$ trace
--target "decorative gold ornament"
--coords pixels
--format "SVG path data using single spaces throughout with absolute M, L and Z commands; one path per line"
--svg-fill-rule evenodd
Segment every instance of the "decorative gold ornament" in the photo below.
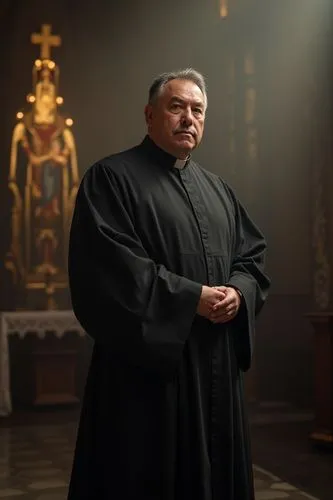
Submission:
M 226 19 L 228 15 L 228 0 L 220 0 L 220 16 L 222 19 Z
M 73 119 L 62 116 L 58 110 L 58 105 L 63 104 L 63 97 L 58 96 L 59 76 L 59 68 L 50 57 L 50 49 L 61 45 L 61 38 L 51 34 L 51 25 L 43 25 L 40 34 L 33 34 L 31 38 L 32 43 L 41 45 L 41 56 L 34 61 L 32 70 L 33 82 L 32 92 L 28 94 L 27 99 L 30 109 L 26 112 L 19 111 L 16 116 L 19 121 L 13 130 L 10 159 L 9 178 L 9 187 L 13 196 L 13 202 L 11 222 L 12 235 L 10 249 L 6 258 L 6 268 L 11 271 L 14 283 L 29 294 L 43 290 L 47 299 L 45 307 L 55 307 L 54 293 L 58 289 L 65 289 L 67 285 L 67 253 L 69 228 L 79 182 L 76 149 L 74 137 L 69 127 L 73 124 Z M 21 303 L 18 307 L 27 306 Z
M 50 47 L 59 47 L 61 44 L 61 40 L 60 36 L 51 35 L 51 25 L 47 24 L 42 25 L 41 33 L 33 33 L 31 36 L 31 40 L 32 44 L 36 44 L 41 45 L 41 59 L 50 59 Z

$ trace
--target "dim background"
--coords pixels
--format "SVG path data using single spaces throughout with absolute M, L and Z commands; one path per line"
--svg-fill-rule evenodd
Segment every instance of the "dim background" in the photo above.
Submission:
M 31 32 L 39 32 L 43 23 L 51 24 L 53 33 L 62 36 L 62 46 L 50 52 L 60 68 L 60 94 L 64 99 L 63 111 L 74 119 L 73 131 L 76 142 L 80 175 L 94 162 L 104 156 L 132 146 L 142 140 L 146 130 L 143 111 L 151 81 L 160 72 L 191 66 L 203 73 L 207 80 L 209 105 L 203 142 L 194 158 L 206 168 L 220 175 L 229 182 L 267 237 L 268 249 L 267 270 L 272 280 L 272 290 L 266 306 L 258 322 L 254 371 L 254 394 L 259 400 L 286 401 L 298 406 L 311 408 L 313 371 L 312 329 L 305 313 L 331 307 L 331 302 L 322 306 L 316 296 L 317 250 L 322 244 L 330 262 L 332 258 L 332 241 L 315 231 L 315 221 L 325 213 L 330 227 L 332 204 L 330 179 L 332 166 L 332 80 L 331 45 L 332 7 L 328 0 L 230 0 L 227 19 L 220 19 L 218 0 L 133 0 L 84 2 L 76 0 L 51 2 L 2 0 L 0 7 L 1 112 L 0 129 L 0 189 L 1 219 L 0 262 L 4 260 L 10 241 L 10 198 L 7 185 L 11 136 L 17 113 L 25 104 L 25 96 L 32 90 L 32 64 L 39 55 L 39 47 L 30 43 Z M 6 271 L 2 265 L 0 284 L 0 310 L 15 309 Z

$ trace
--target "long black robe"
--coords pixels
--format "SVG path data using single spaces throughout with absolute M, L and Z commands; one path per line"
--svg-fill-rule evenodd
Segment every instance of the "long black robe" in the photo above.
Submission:
M 81 417 L 68 500 L 98 499 L 151 500 L 252 500 L 254 496 L 248 432 L 243 402 L 242 372 L 250 367 L 255 317 L 264 302 L 269 282 L 263 271 L 265 240 L 231 190 L 221 179 L 190 160 L 182 170 L 175 168 L 175 158 L 164 152 L 147 137 L 141 144 L 129 150 L 106 158 L 93 166 L 86 172 L 79 190 L 71 229 L 69 263 L 70 285 L 74 312 L 86 331 L 95 341 Z M 242 291 L 243 301 L 238 316 L 227 325 L 216 325 L 196 314 L 202 284 L 215 285 L 229 284 Z

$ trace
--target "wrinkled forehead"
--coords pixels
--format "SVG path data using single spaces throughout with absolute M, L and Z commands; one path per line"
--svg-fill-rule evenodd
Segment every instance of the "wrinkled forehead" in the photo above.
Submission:
M 161 90 L 161 97 L 168 102 L 172 100 L 177 100 L 177 99 L 191 103 L 198 104 L 205 106 L 206 102 L 205 96 L 201 90 L 196 83 L 190 80 L 175 79 L 166 83 Z

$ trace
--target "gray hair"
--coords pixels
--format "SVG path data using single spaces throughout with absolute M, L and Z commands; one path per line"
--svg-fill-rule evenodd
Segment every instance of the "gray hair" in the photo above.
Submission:
M 176 79 L 187 80 L 191 81 L 197 85 L 203 94 L 204 98 L 205 107 L 207 108 L 207 95 L 205 79 L 202 74 L 195 70 L 191 68 L 186 68 L 186 69 L 170 72 L 166 72 L 161 74 L 155 78 L 149 89 L 149 104 L 153 104 L 162 92 L 166 84 L 170 81 Z

